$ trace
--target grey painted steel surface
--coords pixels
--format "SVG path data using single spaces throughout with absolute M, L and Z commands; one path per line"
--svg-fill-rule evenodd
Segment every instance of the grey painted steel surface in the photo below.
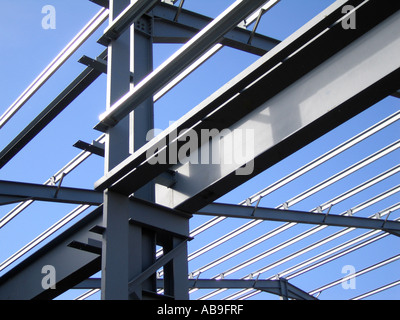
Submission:
M 144 299 L 143 291 L 156 292 L 155 273 L 144 279 L 129 292 L 128 287 L 129 280 L 140 276 L 144 269 L 151 267 L 155 261 L 156 244 L 158 232 L 148 227 L 155 224 L 146 225 L 134 223 L 129 224 L 128 217 L 135 220 L 140 212 L 130 207 L 128 198 L 111 191 L 106 191 L 104 203 L 104 226 L 106 230 L 103 241 L 103 275 L 102 295 L 103 299 Z M 152 55 L 151 20 L 143 22 L 144 26 L 139 31 L 135 28 L 131 28 L 111 42 L 109 50 L 115 55 L 110 55 L 108 67 L 108 73 L 109 107 L 126 92 L 135 87 L 146 75 L 152 71 Z M 146 133 L 154 127 L 153 104 L 153 99 L 150 97 L 141 103 L 139 107 L 114 127 L 109 129 L 107 133 L 109 140 L 108 149 L 106 144 L 105 162 L 107 170 L 122 161 L 128 154 L 133 152 L 146 142 Z M 150 183 L 136 192 L 134 196 L 154 202 L 154 185 Z M 116 2 L 111 2 L 111 9 L 117 10 L 115 6 Z M 122 9 L 122 4 L 118 2 L 118 10 Z M 127 10 L 134 14 L 131 9 L 135 6 L 130 6 Z M 186 258 L 181 264 L 187 264 Z M 181 283 L 177 288 L 185 286 Z M 133 73 L 132 84 L 130 77 Z M 141 20 L 147 20 L 144 16 Z
M 389 30 L 395 28 L 396 18 L 392 17 L 370 32 L 366 33 L 399 8 L 397 3 L 391 8 L 382 8 L 374 2 L 369 2 L 361 7 L 358 12 L 359 17 L 368 16 L 374 10 L 374 19 L 369 19 L 365 27 L 349 32 L 341 28 L 340 23 L 326 31 L 327 23 L 340 18 L 340 5 L 337 3 L 268 53 L 236 78 L 162 133 L 159 137 L 150 142 L 125 160 L 96 183 L 95 187 L 101 190 L 106 186 L 110 186 L 116 191 L 128 194 L 140 187 L 140 180 L 156 176 L 167 168 L 175 170 L 177 182 L 173 188 L 157 190 L 157 201 L 167 206 L 194 212 L 259 173 L 286 156 L 393 92 L 391 88 L 397 87 L 399 67 L 398 60 L 393 55 L 398 44 L 397 36 Z M 152 165 L 146 162 L 146 153 L 156 146 L 162 148 L 174 133 L 190 127 L 198 133 L 211 126 L 220 129 L 228 127 L 231 131 L 241 129 L 251 129 L 259 140 L 255 142 L 254 172 L 246 176 L 239 176 L 234 173 L 241 166 L 203 165 L 193 165 L 189 164 L 173 167 L 169 165 Z M 191 172 L 190 179 L 186 179 L 180 172 Z M 204 118 L 208 119 L 193 127 L 193 124 Z M 273 65 L 277 68 L 263 76 Z M 295 51 L 314 38 L 313 42 L 309 43 L 300 50 Z M 371 70 L 370 59 L 376 59 Z M 290 58 L 281 63 L 289 54 Z M 388 59 L 379 59 L 385 55 Z M 205 170 L 210 173 L 204 175 Z M 219 106 L 218 110 L 213 112 Z
M 128 227 L 126 218 L 129 211 L 129 201 L 127 197 L 107 189 L 104 193 L 104 220 L 103 224 L 107 231 L 103 234 L 102 275 L 102 299 L 144 299 L 144 290 L 155 293 L 155 269 L 153 275 L 144 277 L 141 282 L 135 282 L 134 286 L 127 290 L 127 280 L 140 278 L 144 269 L 151 270 L 155 263 L 155 252 L 157 233 L 148 228 L 137 226 Z M 147 80 L 141 80 L 152 70 L 152 51 L 151 40 L 144 39 L 144 45 L 140 41 L 142 36 L 130 28 L 133 37 L 127 32 L 120 34 L 126 28 L 132 17 L 139 17 L 143 8 L 140 4 L 145 2 L 139 1 L 128 6 L 119 2 L 110 1 L 110 26 L 106 34 L 118 27 L 114 40 L 109 42 L 108 85 L 108 114 L 114 110 L 127 86 L 127 73 L 133 72 L 135 85 L 128 95 Z M 133 152 L 141 147 L 145 143 L 147 132 L 153 128 L 152 91 L 138 101 L 135 107 L 124 113 L 112 127 L 107 130 L 108 144 L 106 141 L 105 158 L 105 164 L 106 172 L 110 170 L 125 158 L 129 152 Z M 178 247 L 184 247 L 185 253 L 173 257 L 172 261 L 168 261 L 166 277 L 170 279 L 167 286 L 169 293 L 173 295 L 175 299 L 188 299 L 188 292 L 186 283 L 187 265 L 187 244 L 170 235 L 167 240 L 168 244 L 163 241 L 163 245 L 167 255 L 171 254 Z M 182 69 L 204 51 L 207 44 L 211 45 L 216 41 L 217 34 L 228 28 L 232 28 L 230 18 L 234 21 L 236 14 L 240 17 L 253 7 L 243 8 L 243 3 L 232 6 L 228 14 L 222 16 L 216 23 L 212 22 L 206 32 L 201 31 L 199 36 L 187 50 L 181 51 L 181 58 L 174 61 L 179 61 L 185 57 Z M 143 189 L 135 191 L 135 195 L 154 202 L 154 187 L 150 184 Z M 169 77 L 173 74 L 178 74 L 180 69 L 174 69 L 181 64 L 170 63 L 168 68 L 161 68 L 162 72 Z M 127 56 L 132 49 L 128 49 L 132 44 L 131 39 L 133 39 L 133 55 Z M 129 147 L 125 146 L 128 140 Z M 127 114 L 132 111 L 131 116 Z M 144 65 L 144 69 L 139 68 Z
M 127 198 L 106 190 L 104 193 L 103 226 L 107 231 L 103 233 L 102 246 L 102 261 L 101 265 L 102 277 L 102 288 L 101 295 L 102 299 L 107 299 L 112 300 L 118 299 L 125 300 L 128 298 L 127 293 L 127 282 L 129 278 L 128 232 L 129 228 L 128 223 Z M 130 51 L 130 30 L 127 30 L 116 39 L 111 42 L 108 48 L 107 93 L 107 109 L 114 103 L 130 89 L 131 58 Z M 125 119 L 106 133 L 104 167 L 106 172 L 112 168 L 125 158 L 130 153 L 129 136 L 129 130 L 130 120 L 127 116 Z M 121 1 L 110 1 L 110 11 L 109 24 L 111 25 L 114 19 L 130 4 L 129 0 Z
M 323 39 L 331 33 L 342 33 L 341 26 L 334 27 L 306 47 L 249 88 L 227 104 L 224 111 L 216 112 L 207 120 L 211 123 L 227 123 L 226 119 L 232 117 L 233 109 L 240 114 L 239 121 L 229 127 L 230 132 L 252 130 L 254 138 L 254 159 L 251 154 L 244 162 L 230 164 L 224 163 L 222 158 L 215 164 L 186 164 L 173 167 L 177 181 L 172 188 L 159 187 L 156 200 L 165 205 L 187 211 L 196 210 L 219 197 L 267 168 L 283 155 L 288 155 L 291 150 L 297 149 L 370 106 L 393 91 L 399 84 L 400 62 L 397 53 L 400 49 L 400 39 L 394 30 L 400 28 L 400 15 L 395 14 L 324 62 L 320 66 L 315 66 L 315 56 L 311 56 L 310 50 L 322 57 L 327 53 L 326 49 L 333 51 Z M 296 73 L 299 62 L 286 69 L 285 64 L 293 64 L 299 54 L 303 62 L 308 55 L 313 69 L 304 76 L 261 104 L 258 108 L 245 116 L 242 109 L 259 104 L 264 92 L 271 94 L 266 88 L 273 90 L 274 85 Z M 235 173 L 242 165 L 254 165 L 254 171 L 248 175 L 240 176 Z M 235 149 L 242 150 L 240 140 L 236 142 L 232 137 L 233 143 L 230 155 Z M 194 157 L 200 159 L 202 152 L 208 153 L 209 145 L 203 146 Z M 358 16 L 364 16 L 361 8 Z M 301 69 L 305 68 L 305 63 L 301 63 Z M 281 66 L 283 73 L 278 72 Z M 215 144 L 220 143 L 216 138 Z M 323 50 L 318 50 L 317 45 Z

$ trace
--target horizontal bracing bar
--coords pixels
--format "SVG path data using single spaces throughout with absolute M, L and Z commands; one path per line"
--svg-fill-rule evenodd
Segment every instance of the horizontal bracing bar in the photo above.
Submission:
M 101 205 L 103 202 L 103 193 L 92 190 L 85 189 L 71 188 L 56 186 L 52 186 L 28 183 L 15 182 L 0 180 L 0 196 L 11 197 L 15 197 L 16 201 L 33 200 L 69 203 L 95 205 Z
M 315 297 L 310 295 L 306 292 L 289 283 L 283 279 L 275 280 L 255 280 L 233 279 L 189 279 L 188 282 L 189 288 L 206 289 L 217 289 L 221 288 L 232 289 L 256 289 L 276 295 L 281 295 L 282 291 L 282 282 L 285 282 L 285 286 L 287 287 L 288 298 L 300 300 L 318 300 Z M 97 278 L 89 278 L 73 287 L 76 289 L 101 289 L 101 279 Z M 161 289 L 164 288 L 164 279 L 157 279 L 157 288 Z
M 87 159 L 92 153 L 86 151 L 82 151 L 53 175 L 52 177 L 46 180 L 43 184 L 46 185 L 51 185 L 57 183 L 63 179 L 67 175 Z M 11 210 L 0 219 L 0 228 L 4 227 L 4 226 L 34 202 L 33 200 L 28 200 L 20 203 Z M 105 135 L 100 135 L 93 143 L 104 143 Z
M 400 222 L 375 219 L 350 216 L 338 215 L 319 213 L 314 213 L 299 211 L 275 209 L 269 208 L 245 206 L 228 204 L 213 203 L 198 211 L 195 214 L 217 216 L 223 216 L 235 218 L 258 219 L 262 220 L 299 223 L 321 225 L 367 229 L 381 230 L 392 233 L 393 232 L 400 232 Z

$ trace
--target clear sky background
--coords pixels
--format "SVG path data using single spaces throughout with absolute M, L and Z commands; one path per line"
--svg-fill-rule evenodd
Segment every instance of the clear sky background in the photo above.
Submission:
M 65 1 L 59 0 L 0 0 L 0 55 L 0 115 L 4 112 L 36 77 L 92 17 L 99 11 L 100 7 L 88 1 L 76 0 Z M 78 140 L 90 142 L 101 134 L 92 128 L 98 121 L 98 117 L 105 109 L 106 76 L 104 74 L 80 96 L 0 171 L 0 179 L 37 183 L 44 183 L 81 151 L 71 146 Z M 225 47 L 172 91 L 155 104 L 155 128 L 165 129 L 170 122 L 178 119 L 256 60 L 258 56 Z M 400 110 L 400 99 L 389 97 L 379 103 L 223 197 L 217 202 L 238 203 L 395 112 Z M 107 21 L 29 101 L 0 132 L 0 148 L 3 148 L 86 67 L 76 61 L 83 55 L 94 58 L 103 51 L 104 47 L 96 43 L 107 23 Z M 263 199 L 259 206 L 275 207 L 400 138 L 400 124 L 396 123 Z M 77 206 L 35 202 L 0 230 L 0 263 L 10 256 Z M 350 265 L 357 271 L 399 254 L 400 240 L 394 236 L 389 236 L 366 247 L 290 280 L 295 285 L 306 291 L 311 291 L 344 276 L 343 266 Z M 281 2 L 263 16 L 257 31 L 264 35 L 283 40 L 331 4 L 333 0 L 281 0 Z M 309 211 L 344 192 L 399 164 L 400 152 L 397 150 L 309 198 L 296 204 L 293 209 Z M 340 284 L 321 293 L 320 299 L 349 299 L 376 288 L 400 279 L 399 267 L 399 260 L 356 278 L 356 289 L 345 290 Z M 200 278 L 210 278 L 240 263 L 272 248 L 313 227 L 306 225 L 296 226 L 254 247 L 202 274 Z M 192 271 L 281 225 L 283 223 L 263 222 L 250 230 L 190 262 L 189 267 Z M 342 229 L 329 227 L 232 274 L 229 278 L 242 278 Z M 64 179 L 63 186 L 90 188 L 103 174 L 103 158 L 93 155 Z M 303 254 L 260 275 L 259 280 L 271 277 L 290 267 L 366 232 L 356 230 Z M 339 214 L 398 185 L 400 180 L 397 174 L 334 207 L 331 214 Z M 188 249 L 192 252 L 247 222 L 236 219 L 227 219 L 190 242 Z M 216 18 L 233 0 L 186 0 L 183 8 Z M 396 193 L 356 214 L 366 217 L 400 202 L 400 195 Z M 178 49 L 181 45 L 154 44 L 154 66 L 156 67 Z M 56 29 L 42 29 L 42 7 L 50 4 L 56 8 Z M 369 299 L 400 299 L 400 285 L 373 296 Z M 193 228 L 210 219 L 209 217 L 194 217 L 190 223 Z M 14 205 L 0 206 L 0 218 L 12 209 Z M 259 294 L 252 299 L 278 299 L 273 295 Z M 66 294 L 64 298 L 74 298 L 83 292 L 75 290 Z M 191 296 L 192 300 L 201 297 L 208 291 L 198 291 Z M 233 292 L 228 290 L 215 298 L 223 298 Z M 399 217 L 399 211 L 391 213 L 390 220 Z M 13 267 L 15 263 L 0 272 L 0 276 Z

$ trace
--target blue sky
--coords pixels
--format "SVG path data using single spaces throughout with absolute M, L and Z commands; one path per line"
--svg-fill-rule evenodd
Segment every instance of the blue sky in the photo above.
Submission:
M 2 44 L 0 64 L 0 115 L 10 105 L 88 21 L 101 9 L 89 1 L 34 0 L 0 1 L 0 40 Z M 105 109 L 106 76 L 102 76 L 80 96 L 0 171 L 0 179 L 37 183 L 43 183 L 80 152 L 72 146 L 79 139 L 90 142 L 101 134 L 92 128 L 98 121 L 98 117 Z M 256 60 L 256 56 L 229 48 L 224 48 L 155 105 L 155 128 L 165 129 L 170 122 L 178 119 Z M 309 162 L 400 109 L 399 99 L 389 97 L 361 114 L 228 194 L 217 201 L 236 204 Z M 263 199 L 259 206 L 275 207 L 307 189 L 399 139 L 400 123 L 394 124 Z M 76 61 L 83 55 L 95 57 L 105 48 L 95 42 L 103 34 L 101 27 L 0 131 L 0 148 L 4 148 L 18 132 L 22 129 L 68 85 L 85 67 Z M 0 230 L 0 263 L 72 210 L 76 206 L 35 202 Z M 294 285 L 309 291 L 342 277 L 342 266 L 353 265 L 357 271 L 398 254 L 399 238 L 389 236 L 364 248 L 291 280 Z M 283 0 L 262 17 L 258 32 L 280 40 L 284 39 L 332 3 L 332 0 Z M 400 163 L 400 151 L 396 151 L 294 206 L 294 209 L 308 211 L 386 170 Z M 320 299 L 348 299 L 399 279 L 399 261 L 357 278 L 356 290 L 345 290 L 338 285 L 321 293 Z M 202 278 L 212 277 L 237 264 L 272 248 L 313 227 L 305 225 L 298 225 L 231 259 L 217 267 L 202 274 Z M 190 262 L 190 272 L 281 225 L 274 222 L 263 222 L 247 232 Z M 232 278 L 240 278 L 264 267 L 339 230 L 339 228 L 327 228 L 261 260 L 231 275 Z M 90 188 L 103 175 L 103 160 L 96 156 L 92 156 L 64 179 L 63 186 Z M 333 214 L 339 214 L 399 184 L 399 173 L 343 202 L 331 209 Z M 356 230 L 262 274 L 260 278 L 267 278 L 365 232 Z M 227 219 L 192 241 L 189 246 L 190 253 L 247 222 L 236 219 Z M 184 8 L 215 17 L 231 4 L 231 0 L 204 1 L 186 0 Z M 358 216 L 369 216 L 399 202 L 400 197 L 398 193 L 357 213 Z M 155 44 L 154 49 L 154 67 L 158 65 L 171 55 L 180 45 Z M 42 29 L 42 7 L 50 4 L 56 8 L 56 30 Z M 400 299 L 400 286 L 370 297 L 373 299 Z M 206 217 L 196 217 L 191 220 L 192 229 L 211 218 Z M 0 218 L 12 209 L 14 205 L 0 206 Z M 269 294 L 258 294 L 253 299 L 277 299 Z M 81 292 L 76 291 L 64 296 L 69 298 L 78 296 Z M 207 292 L 196 292 L 191 296 L 194 300 Z M 390 219 L 398 218 L 398 212 L 392 212 Z M 0 272 L 4 274 L 14 264 Z M 222 298 L 229 294 L 225 293 L 215 298 Z

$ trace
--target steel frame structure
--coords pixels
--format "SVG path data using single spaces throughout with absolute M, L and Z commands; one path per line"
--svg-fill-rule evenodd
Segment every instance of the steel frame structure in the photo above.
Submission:
M 237 205 L 218 203 L 214 201 L 389 95 L 399 97 L 400 79 L 400 3 L 392 2 L 383 6 L 376 0 L 338 0 L 285 40 L 281 42 L 255 32 L 261 16 L 279 1 L 237 0 L 215 20 L 183 9 L 183 2 L 151 0 L 90 0 L 104 7 L 0 119 L 0 129 L 68 58 L 108 17 L 109 25 L 98 42 L 108 48 L 95 59 L 85 56 L 80 61 L 87 68 L 0 152 L 0 168 L 6 164 L 68 105 L 102 74 L 107 74 L 107 108 L 94 128 L 103 134 L 91 143 L 79 141 L 74 145 L 83 152 L 42 185 L 0 180 L 0 204 L 20 204 L 0 221 L 2 227 L 34 201 L 72 203 L 81 205 L 0 265 L 1 271 L 92 205 L 97 208 L 0 277 L 0 299 L 52 299 L 72 288 L 100 290 L 102 299 L 139 300 L 188 300 L 190 291 L 202 289 L 219 289 L 202 297 L 207 299 L 226 289 L 244 289 L 227 299 L 247 298 L 260 292 L 269 292 L 285 299 L 316 300 L 315 294 L 339 282 L 334 282 L 308 293 L 288 282 L 292 276 L 316 265 L 299 264 L 284 271 L 278 279 L 252 279 L 252 274 L 242 279 L 226 279 L 226 275 L 329 226 L 346 228 L 313 247 L 355 229 L 370 229 L 367 234 L 309 260 L 309 264 L 348 247 L 348 252 L 387 236 L 400 236 L 400 219 L 388 220 L 390 213 L 399 209 L 399 204 L 368 218 L 352 216 L 361 208 L 399 191 L 397 187 L 341 214 L 330 214 L 330 208 L 337 203 L 400 171 L 398 166 L 308 212 L 290 209 L 294 204 L 399 148 L 397 141 L 275 208 L 266 208 L 258 205 L 263 197 L 400 119 L 398 112 Z M 227 46 L 261 56 L 257 61 L 148 143 L 145 136 L 154 126 L 154 102 L 223 47 Z M 254 130 L 254 154 L 238 163 L 224 163 L 221 154 L 218 163 L 153 163 L 149 153 L 156 157 L 178 150 L 191 135 L 214 129 L 219 131 L 206 142 L 199 142 L 187 157 L 210 158 L 209 150 L 222 139 L 232 138 L 231 153 L 243 144 L 232 136 L 233 131 Z M 200 273 L 297 224 L 311 224 L 317 226 L 210 279 L 199 279 Z M 286 222 L 286 224 L 190 273 L 187 262 L 266 220 Z M 62 178 L 93 153 L 104 158 L 104 176 L 94 183 L 94 190 L 62 187 Z M 228 218 L 249 220 L 243 226 L 189 255 L 187 243 L 205 230 Z M 153 45 L 157 43 L 185 43 L 176 53 L 153 71 Z M 57 269 L 56 289 L 43 289 L 40 279 L 42 266 L 51 264 Z M 356 29 L 343 29 L 343 6 L 353 6 L 359 21 Z M 214 216 L 206 223 L 191 232 L 188 222 L 193 215 Z M 359 272 L 362 274 L 396 260 L 396 256 Z M 367 296 L 399 284 L 395 282 L 359 296 Z M 284 262 L 277 261 L 253 273 L 258 274 Z M 237 173 L 247 166 L 252 166 L 253 172 L 243 175 Z M 101 279 L 88 279 L 101 270 Z M 227 137 L 218 133 L 229 128 Z M 253 31 L 245 28 L 255 22 Z M 17 290 L 23 284 L 25 290 Z

